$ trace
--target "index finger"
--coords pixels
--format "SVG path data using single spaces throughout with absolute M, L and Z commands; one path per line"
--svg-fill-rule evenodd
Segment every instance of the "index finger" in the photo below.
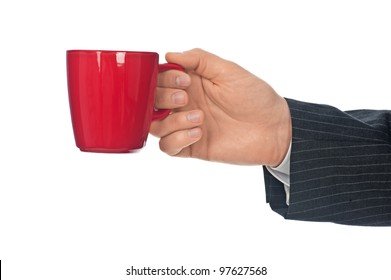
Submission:
M 171 70 L 160 73 L 159 72 L 158 79 L 158 84 L 157 84 L 159 87 L 174 88 L 184 89 L 188 87 L 191 83 L 191 79 L 189 75 L 181 71 L 177 70 Z
M 188 70 L 193 71 L 199 75 L 206 78 L 211 80 L 217 77 L 222 71 L 228 67 L 232 66 L 232 63 L 213 54 L 205 51 L 201 49 L 191 49 L 193 50 L 186 51 L 182 53 L 176 53 L 172 52 L 166 54 L 166 60 L 169 62 L 178 64 Z

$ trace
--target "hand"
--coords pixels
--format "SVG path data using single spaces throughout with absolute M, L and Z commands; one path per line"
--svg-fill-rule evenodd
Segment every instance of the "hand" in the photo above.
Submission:
M 171 156 L 189 157 L 235 164 L 256 164 L 276 166 L 283 160 L 288 149 L 291 139 L 291 122 L 289 109 L 286 100 L 281 97 L 265 82 L 236 64 L 199 49 L 195 49 L 182 53 L 167 53 L 166 61 L 182 65 L 188 73 L 172 70 L 159 74 L 158 86 L 156 96 L 156 108 L 172 109 L 172 113 L 163 120 L 152 122 L 150 133 L 160 138 L 160 149 Z

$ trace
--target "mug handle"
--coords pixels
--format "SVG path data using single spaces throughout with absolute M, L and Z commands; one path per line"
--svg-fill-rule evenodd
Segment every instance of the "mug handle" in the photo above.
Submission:
M 163 64 L 159 64 L 158 67 L 159 73 L 161 73 L 170 70 L 178 70 L 184 72 L 185 72 L 185 69 L 181 66 L 177 64 L 171 63 L 165 63 Z M 158 109 L 154 108 L 152 119 L 152 121 L 156 120 L 160 120 L 163 119 L 169 115 L 171 111 L 170 109 Z

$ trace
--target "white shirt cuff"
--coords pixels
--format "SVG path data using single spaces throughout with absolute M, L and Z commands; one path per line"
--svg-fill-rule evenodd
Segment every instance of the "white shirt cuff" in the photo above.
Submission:
M 267 170 L 278 180 L 283 183 L 286 195 L 286 203 L 289 207 L 290 189 L 290 165 L 291 147 L 291 143 L 290 143 L 288 151 L 284 159 L 280 165 L 274 168 L 269 166 L 266 166 Z

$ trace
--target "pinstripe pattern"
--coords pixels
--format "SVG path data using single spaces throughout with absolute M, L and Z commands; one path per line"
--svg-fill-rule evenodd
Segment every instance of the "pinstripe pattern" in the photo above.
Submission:
M 329 106 L 305 103 L 287 99 L 291 111 L 293 131 L 290 173 L 290 206 L 284 205 L 285 197 L 282 184 L 271 177 L 270 173 L 264 168 L 267 199 L 273 209 L 288 219 L 315 221 L 324 221 L 354 225 L 391 226 L 391 111 L 360 110 L 344 112 Z

